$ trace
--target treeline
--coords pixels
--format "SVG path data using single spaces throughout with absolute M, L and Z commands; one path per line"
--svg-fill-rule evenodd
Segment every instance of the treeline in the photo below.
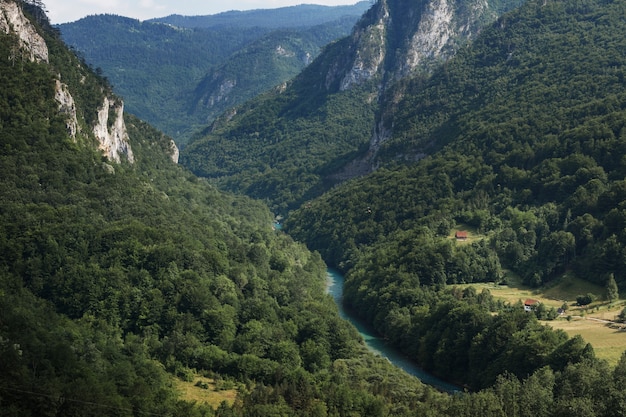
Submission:
M 274 29 L 299 28 L 323 25 L 329 22 L 340 20 L 345 17 L 357 18 L 372 5 L 367 1 L 360 1 L 351 5 L 327 6 L 312 4 L 305 4 L 269 9 L 233 10 L 211 15 L 197 16 L 189 16 L 173 15 L 152 19 L 148 21 L 170 24 L 179 27 L 196 28 L 236 28 L 240 30 L 245 28 L 256 27 Z

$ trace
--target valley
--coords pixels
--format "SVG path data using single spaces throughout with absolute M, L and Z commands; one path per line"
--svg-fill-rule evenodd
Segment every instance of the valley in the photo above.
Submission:
M 626 347 L 621 323 L 606 323 L 624 314 L 623 292 L 626 287 L 626 56 L 626 3 L 622 1 L 379 1 L 368 4 L 341 37 L 337 31 L 347 20 L 332 20 L 297 35 L 243 26 L 209 42 L 194 37 L 204 30 L 187 28 L 188 19 L 174 16 L 177 27 L 110 16 L 88 18 L 104 40 L 145 48 L 139 32 L 161 45 L 178 40 L 189 57 L 206 58 L 192 51 L 216 49 L 205 86 L 215 93 L 235 68 L 269 79 L 276 74 L 266 49 L 303 62 L 297 49 L 312 35 L 319 48 L 290 78 L 282 78 L 200 122 L 171 102 L 161 107 L 160 123 L 180 122 L 172 131 L 190 130 L 182 143 L 128 111 L 165 98 L 145 85 L 189 65 L 188 81 L 197 82 L 207 63 L 192 64 L 170 50 L 152 56 L 150 72 L 139 66 L 120 70 L 143 99 L 127 106 L 108 74 L 64 42 L 63 28 L 51 26 L 41 0 L 0 0 L 0 315 L 0 414 L 9 416 L 180 415 L 194 417 L 513 416 L 614 416 L 626 413 Z M 181 86 L 178 102 L 212 103 L 216 95 Z M 124 65 L 122 49 L 112 48 L 108 60 Z

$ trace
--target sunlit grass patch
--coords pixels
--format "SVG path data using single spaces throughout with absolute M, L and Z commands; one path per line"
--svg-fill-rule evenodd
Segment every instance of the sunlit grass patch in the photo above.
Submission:
M 478 241 L 484 239 L 485 235 L 478 233 L 477 229 L 473 227 L 469 226 L 465 224 L 457 224 L 451 231 L 447 237 L 454 240 L 458 243 L 462 244 L 466 244 Z
M 556 329 L 562 329 L 571 337 L 579 335 L 593 346 L 596 357 L 607 361 L 611 366 L 615 366 L 618 362 L 622 354 L 626 349 L 626 331 L 621 330 L 620 326 L 613 325 L 599 321 L 594 320 L 588 316 L 584 318 L 574 318 L 570 320 L 562 319 L 546 322 L 544 323 Z
M 523 284 L 521 278 L 510 271 L 506 271 L 506 285 L 498 285 L 491 283 L 469 284 L 480 291 L 484 288 L 488 289 L 493 296 L 512 304 L 531 298 L 539 301 L 549 307 L 560 308 L 563 304 L 567 304 L 567 310 L 558 320 L 543 322 L 556 329 L 562 329 L 571 337 L 579 335 L 593 346 L 596 356 L 601 359 L 605 360 L 612 366 L 616 365 L 622 354 L 626 349 L 626 330 L 621 330 L 622 325 L 613 322 L 624 307 L 624 300 L 609 305 L 604 299 L 605 289 L 601 286 L 588 282 L 571 274 L 565 274 L 544 286 L 539 288 L 532 288 Z M 596 301 L 586 307 L 576 306 L 576 297 L 589 293 L 596 295 Z
M 186 381 L 176 378 L 175 385 L 183 400 L 191 402 L 205 403 L 216 409 L 224 400 L 229 406 L 233 404 L 237 395 L 237 390 L 228 386 L 229 389 L 223 389 L 222 383 L 218 384 L 214 379 L 204 377 L 196 375 L 192 381 Z

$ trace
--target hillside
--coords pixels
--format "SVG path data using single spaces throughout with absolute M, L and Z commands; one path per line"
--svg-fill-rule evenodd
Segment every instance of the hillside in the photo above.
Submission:
M 90 65 L 107 77 L 127 103 L 127 110 L 173 136 L 182 145 L 197 130 L 205 126 L 225 110 L 238 104 L 293 77 L 313 59 L 324 45 L 347 34 L 365 9 L 365 3 L 347 7 L 321 7 L 299 6 L 291 8 L 222 15 L 186 17 L 182 16 L 144 21 L 109 15 L 90 16 L 71 23 L 58 25 L 65 42 L 81 54 Z M 284 13 L 291 17 L 288 21 L 296 27 L 285 27 Z M 220 23 L 191 23 L 199 19 L 203 21 L 217 19 Z M 293 17 L 301 12 L 304 20 Z
M 221 192 L 174 164 L 176 153 L 171 139 L 138 119 L 123 113 L 123 102 L 112 94 L 110 86 L 63 45 L 41 9 L 30 3 L 0 0 L 0 75 L 2 79 L 0 123 L 0 357 L 0 414 L 21 416 L 68 415 L 137 415 L 238 416 L 275 413 L 294 415 L 325 415 L 327 411 L 373 415 L 367 410 L 406 410 L 425 406 L 425 398 L 438 395 L 384 361 L 367 354 L 356 331 L 338 317 L 336 306 L 325 294 L 325 266 L 319 256 L 272 229 L 272 217 L 266 207 L 250 199 Z M 191 380 L 198 373 L 237 391 L 237 401 L 216 407 L 185 401 L 176 389 L 175 379 Z
M 383 100 L 389 90 L 412 73 L 429 73 L 431 68 L 452 56 L 459 47 L 478 34 L 484 25 L 494 20 L 502 12 L 516 6 L 520 2 L 430 2 L 409 4 L 393 0 L 384 0 L 374 5 L 355 26 L 351 35 L 326 47 L 321 56 L 292 81 L 227 113 L 190 144 L 181 155 L 181 162 L 196 174 L 216 179 L 222 186 L 268 201 L 272 209 L 284 214 L 343 180 L 371 172 L 378 164 L 372 158 L 380 141 L 387 137 L 379 118 L 386 107 Z
M 534 415 L 563 416 L 582 410 L 589 416 L 611 416 L 625 413 L 626 355 L 612 368 L 594 357 L 593 349 L 580 338 L 547 328 L 519 306 L 499 302 L 486 291 L 422 285 L 410 269 L 393 270 L 399 263 L 386 262 L 400 252 L 384 248 L 361 249 L 364 261 L 349 278 L 349 292 L 368 290 L 367 306 L 375 315 L 374 324 L 388 323 L 387 339 L 418 349 L 418 358 L 439 373 L 479 391 L 447 395 L 438 393 L 366 351 L 355 329 L 339 318 L 330 296 L 325 295 L 325 266 L 320 256 L 271 227 L 272 215 L 260 202 L 222 192 L 176 165 L 176 149 L 171 139 L 123 110 L 123 104 L 104 79 L 93 72 L 62 44 L 37 3 L 0 0 L 0 74 L 2 78 L 0 125 L 0 319 L 0 414 L 15 416 L 69 415 L 302 416 L 508 416 L 530 409 Z M 441 259 L 428 251 L 447 245 L 433 237 L 423 228 L 405 232 L 396 245 L 416 264 L 436 268 Z M 472 261 L 489 248 L 469 242 L 458 247 L 468 249 L 467 266 L 493 271 L 498 265 Z M 196 389 L 214 392 L 221 405 L 192 401 L 208 396 L 188 394 L 191 383 L 201 381 Z M 380 268 L 357 288 L 360 267 Z M 394 282 L 379 278 L 385 274 L 407 280 Z
M 485 341 L 485 330 L 448 331 L 423 325 L 434 316 L 423 289 L 472 282 L 499 282 L 505 278 L 504 267 L 514 271 L 531 287 L 543 286 L 566 272 L 604 287 L 613 275 L 622 292 L 626 287 L 624 247 L 624 124 L 626 120 L 624 80 L 624 2 L 532 2 L 504 15 L 429 77 L 416 76 L 402 86 L 402 95 L 391 89 L 387 100 L 393 104 L 381 118 L 390 133 L 377 150 L 379 169 L 369 176 L 343 184 L 291 213 L 284 230 L 321 253 L 325 260 L 347 271 L 345 301 L 392 341 L 429 370 L 453 377 L 461 373 L 477 376 L 485 372 L 484 356 L 474 362 L 471 351 Z M 452 231 L 470 228 L 484 236 L 483 240 L 464 245 L 448 237 Z M 437 359 L 452 352 L 466 359 L 453 368 Z M 507 349 L 495 342 L 488 349 Z

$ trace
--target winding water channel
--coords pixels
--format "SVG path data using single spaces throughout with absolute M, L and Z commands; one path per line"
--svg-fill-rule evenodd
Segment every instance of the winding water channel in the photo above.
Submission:
M 387 359 L 394 365 L 402 369 L 406 372 L 419 378 L 422 382 L 432 386 L 442 391 L 452 393 L 460 391 L 459 387 L 444 381 L 426 372 L 410 361 L 394 348 L 386 344 L 384 339 L 376 335 L 374 330 L 344 309 L 342 300 L 343 298 L 343 290 L 344 278 L 338 271 L 331 269 L 327 269 L 327 291 L 334 299 L 339 309 L 340 316 L 354 325 L 363 338 L 368 348 L 373 352 Z

